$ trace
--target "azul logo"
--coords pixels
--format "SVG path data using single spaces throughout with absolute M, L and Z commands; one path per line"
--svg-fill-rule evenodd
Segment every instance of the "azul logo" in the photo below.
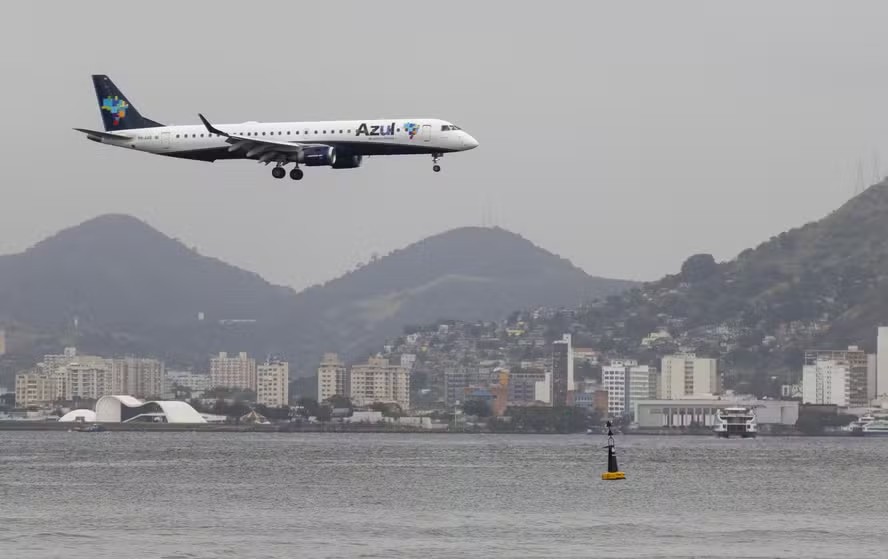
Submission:
M 365 123 L 361 123 L 357 129 L 356 136 L 366 135 L 367 136 L 392 136 L 395 132 L 395 124 L 393 123 L 389 125 L 369 125 Z
M 126 114 L 126 110 L 129 106 L 127 102 L 118 98 L 117 96 L 111 97 L 104 97 L 102 101 L 101 110 L 107 110 L 114 117 L 113 125 L 118 125 L 121 118 L 124 118 Z
M 407 122 L 404 126 L 406 132 L 407 132 L 410 139 L 413 139 L 417 133 L 419 129 L 419 125 L 411 122 Z

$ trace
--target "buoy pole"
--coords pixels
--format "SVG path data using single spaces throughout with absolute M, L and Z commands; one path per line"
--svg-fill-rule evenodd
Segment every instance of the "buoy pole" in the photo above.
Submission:
M 625 479 L 625 473 L 620 471 L 618 467 L 615 451 L 615 444 L 611 427 L 612 427 L 612 423 L 608 420 L 606 424 L 608 431 L 607 435 L 608 463 L 608 471 L 602 474 L 602 480 L 620 480 Z

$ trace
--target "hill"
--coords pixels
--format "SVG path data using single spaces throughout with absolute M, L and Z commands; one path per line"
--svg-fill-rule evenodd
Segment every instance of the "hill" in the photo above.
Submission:
M 800 375 L 803 350 L 814 347 L 843 348 L 852 343 L 874 351 L 876 327 L 888 319 L 888 181 L 874 185 L 822 219 L 781 234 L 727 262 L 718 263 L 708 254 L 695 255 L 686 260 L 680 272 L 584 308 L 581 318 L 595 342 L 622 352 L 638 352 L 640 339 L 659 329 L 670 335 L 657 341 L 661 353 L 682 348 L 722 357 L 728 383 L 746 384 L 759 394 L 774 393 L 776 383 L 796 380 Z
M 591 277 L 566 261 L 502 229 L 463 228 L 436 235 L 378 259 L 342 277 L 299 293 L 267 282 L 255 274 L 201 255 L 129 215 L 105 215 L 65 230 L 16 255 L 0 256 L 0 324 L 6 324 L 16 353 L 58 352 L 63 344 L 76 344 L 81 350 L 105 354 L 125 353 L 159 355 L 179 364 L 200 363 L 216 351 L 248 351 L 260 357 L 270 353 L 286 357 L 309 371 L 324 351 L 337 351 L 353 359 L 379 346 L 389 336 L 399 333 L 406 324 L 446 319 L 499 319 L 514 309 L 530 305 L 575 306 L 585 299 L 617 293 L 632 283 Z
M 350 356 L 378 346 L 383 338 L 401 332 L 406 325 L 421 324 L 440 319 L 491 320 L 502 318 L 515 309 L 530 306 L 575 306 L 586 300 L 617 293 L 634 284 L 625 281 L 591 277 L 568 261 L 534 245 L 518 235 L 498 228 L 467 227 L 446 232 L 423 240 L 368 264 L 357 271 L 318 287 L 306 290 L 297 296 L 297 311 L 282 329 L 291 331 L 298 316 L 321 316 L 319 323 L 331 328 L 323 334 L 340 338 L 339 349 Z

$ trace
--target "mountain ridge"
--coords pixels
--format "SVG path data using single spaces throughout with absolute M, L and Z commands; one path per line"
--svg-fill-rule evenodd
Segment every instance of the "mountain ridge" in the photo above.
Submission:
M 58 351 L 62 343 L 76 343 L 83 351 L 161 355 L 176 362 L 198 362 L 219 351 L 248 351 L 260 358 L 271 353 L 290 358 L 304 371 L 325 351 L 337 351 L 356 359 L 408 324 L 446 318 L 494 319 L 524 305 L 574 305 L 588 298 L 619 292 L 635 282 L 592 277 L 566 260 L 509 231 L 497 228 L 463 227 L 439 233 L 391 252 L 339 277 L 301 291 L 272 284 L 259 275 L 199 253 L 137 218 L 123 214 L 104 214 L 57 232 L 20 253 L 0 256 L 0 323 L 10 324 L 14 343 L 16 330 L 40 333 L 31 337 L 33 354 Z
M 728 261 L 716 262 L 709 253 L 689 256 L 679 272 L 640 285 L 621 294 L 582 308 L 582 319 L 590 342 L 618 353 L 646 355 L 652 359 L 668 351 L 691 350 L 720 358 L 730 387 L 733 383 L 760 395 L 780 395 L 776 382 L 795 382 L 801 373 L 803 351 L 815 347 L 841 349 L 854 344 L 873 351 L 877 326 L 888 319 L 888 221 L 888 181 L 875 184 L 820 219 L 776 235 Z M 661 329 L 671 335 L 656 352 L 638 347 L 644 336 Z

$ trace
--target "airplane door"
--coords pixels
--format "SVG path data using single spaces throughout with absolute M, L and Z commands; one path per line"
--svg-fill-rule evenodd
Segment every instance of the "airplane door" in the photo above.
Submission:
M 161 148 L 165 150 L 169 149 L 170 147 L 170 133 L 168 132 L 162 132 L 161 135 Z
M 423 140 L 427 142 L 431 140 L 431 125 L 424 125 L 423 124 L 422 129 Z

